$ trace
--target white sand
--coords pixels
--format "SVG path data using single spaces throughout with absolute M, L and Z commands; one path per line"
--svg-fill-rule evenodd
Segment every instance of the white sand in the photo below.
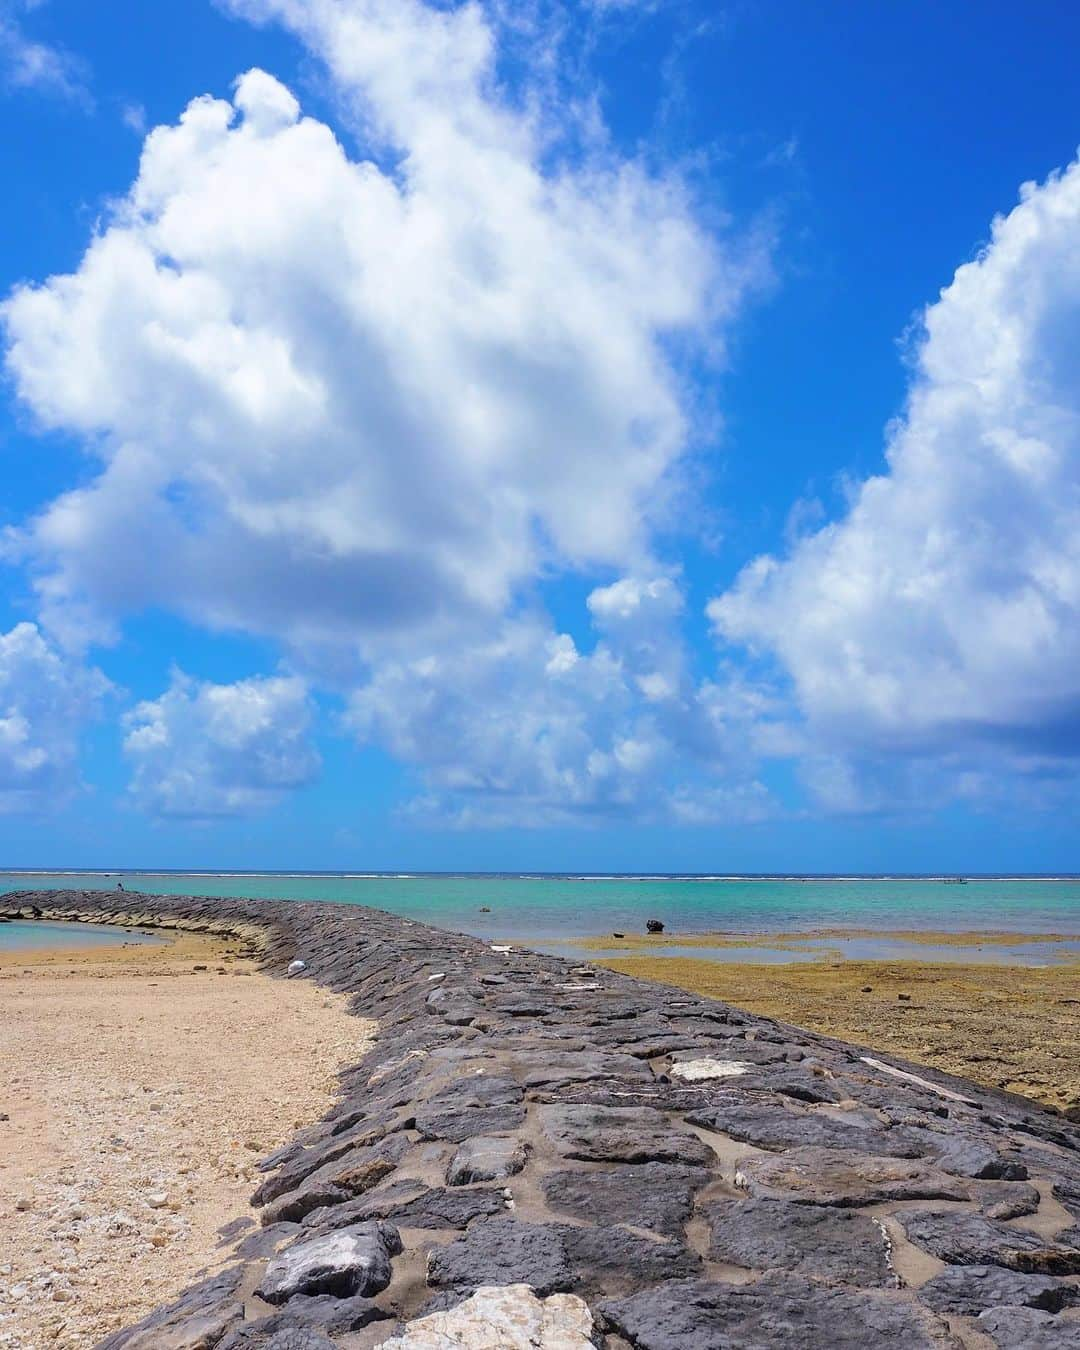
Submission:
M 8 956 L 0 966 L 0 1111 L 11 1118 L 0 1122 L 0 1347 L 6 1350 L 88 1346 L 167 1301 L 201 1273 L 221 1265 L 217 1229 L 238 1217 L 248 1216 L 256 1160 L 323 1113 L 333 1100 L 336 1071 L 362 1056 L 373 1025 L 346 1014 L 344 998 L 328 995 L 307 981 L 274 981 L 224 952 L 227 944 L 186 935 L 168 947 Z

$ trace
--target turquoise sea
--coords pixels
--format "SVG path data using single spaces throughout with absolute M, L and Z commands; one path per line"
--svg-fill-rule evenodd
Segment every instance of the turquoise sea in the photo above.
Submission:
M 357 875 L 241 873 L 8 873 L 0 873 L 0 891 L 59 887 L 115 890 L 119 879 L 129 891 L 329 901 L 374 907 L 478 936 L 544 945 L 580 936 L 642 932 L 647 918 L 660 918 L 670 932 L 720 931 L 763 934 L 843 927 L 883 930 L 988 931 L 1080 934 L 1080 878 L 968 878 L 965 885 L 933 878 L 831 878 L 478 875 Z M 0 925 L 0 947 L 4 944 L 7 925 Z

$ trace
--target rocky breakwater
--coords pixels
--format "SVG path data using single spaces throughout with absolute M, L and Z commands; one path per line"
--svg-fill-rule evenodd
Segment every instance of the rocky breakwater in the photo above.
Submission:
M 252 1215 L 223 1234 L 223 1268 L 139 1325 L 110 1336 L 106 1350 L 431 1350 L 444 1347 L 639 1350 L 725 1350 L 729 1347 L 991 1347 L 1043 1350 L 1080 1346 L 1080 1128 L 1025 1101 L 658 985 L 446 932 L 374 911 L 328 905 L 123 896 L 52 892 L 5 897 L 0 914 L 226 930 L 259 943 L 268 970 L 310 980 L 353 996 L 355 1011 L 380 1023 L 372 1052 L 343 1075 L 340 1100 L 329 1116 L 263 1162 Z

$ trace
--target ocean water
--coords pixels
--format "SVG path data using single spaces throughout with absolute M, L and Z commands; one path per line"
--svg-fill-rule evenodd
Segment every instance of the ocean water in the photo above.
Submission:
M 115 890 L 120 877 L 128 891 L 326 901 L 370 906 L 479 937 L 543 943 L 620 931 L 640 934 L 648 918 L 660 918 L 670 932 L 789 933 L 836 927 L 954 932 L 966 930 L 1080 934 L 1080 879 L 970 878 L 963 886 L 929 878 L 856 878 L 582 877 L 519 875 L 355 875 L 248 873 L 19 873 L 0 873 L 0 891 L 58 887 Z M 6 930 L 13 926 L 0 924 L 0 946 Z
M 118 932 L 115 927 L 80 924 L 11 921 L 0 924 L 0 953 L 36 950 L 88 948 L 103 946 L 115 946 L 119 943 L 152 944 L 159 942 L 158 938 L 131 931 Z

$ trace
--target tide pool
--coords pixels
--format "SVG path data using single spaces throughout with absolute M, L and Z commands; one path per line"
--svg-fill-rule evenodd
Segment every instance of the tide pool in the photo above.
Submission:
M 648 918 L 662 919 L 669 932 L 790 933 L 837 927 L 955 932 L 968 930 L 1080 934 L 1080 879 L 969 878 L 966 885 L 926 878 L 586 877 L 521 875 L 374 875 L 180 872 L 46 873 L 0 873 L 0 891 L 61 888 L 114 891 L 120 878 L 128 891 L 295 900 L 319 900 L 367 906 L 485 938 L 541 942 L 621 931 L 641 934 Z
M 161 942 L 158 938 L 106 925 L 56 923 L 44 921 L 10 921 L 0 923 L 0 953 L 27 951 L 81 949 L 129 944 L 151 944 Z

